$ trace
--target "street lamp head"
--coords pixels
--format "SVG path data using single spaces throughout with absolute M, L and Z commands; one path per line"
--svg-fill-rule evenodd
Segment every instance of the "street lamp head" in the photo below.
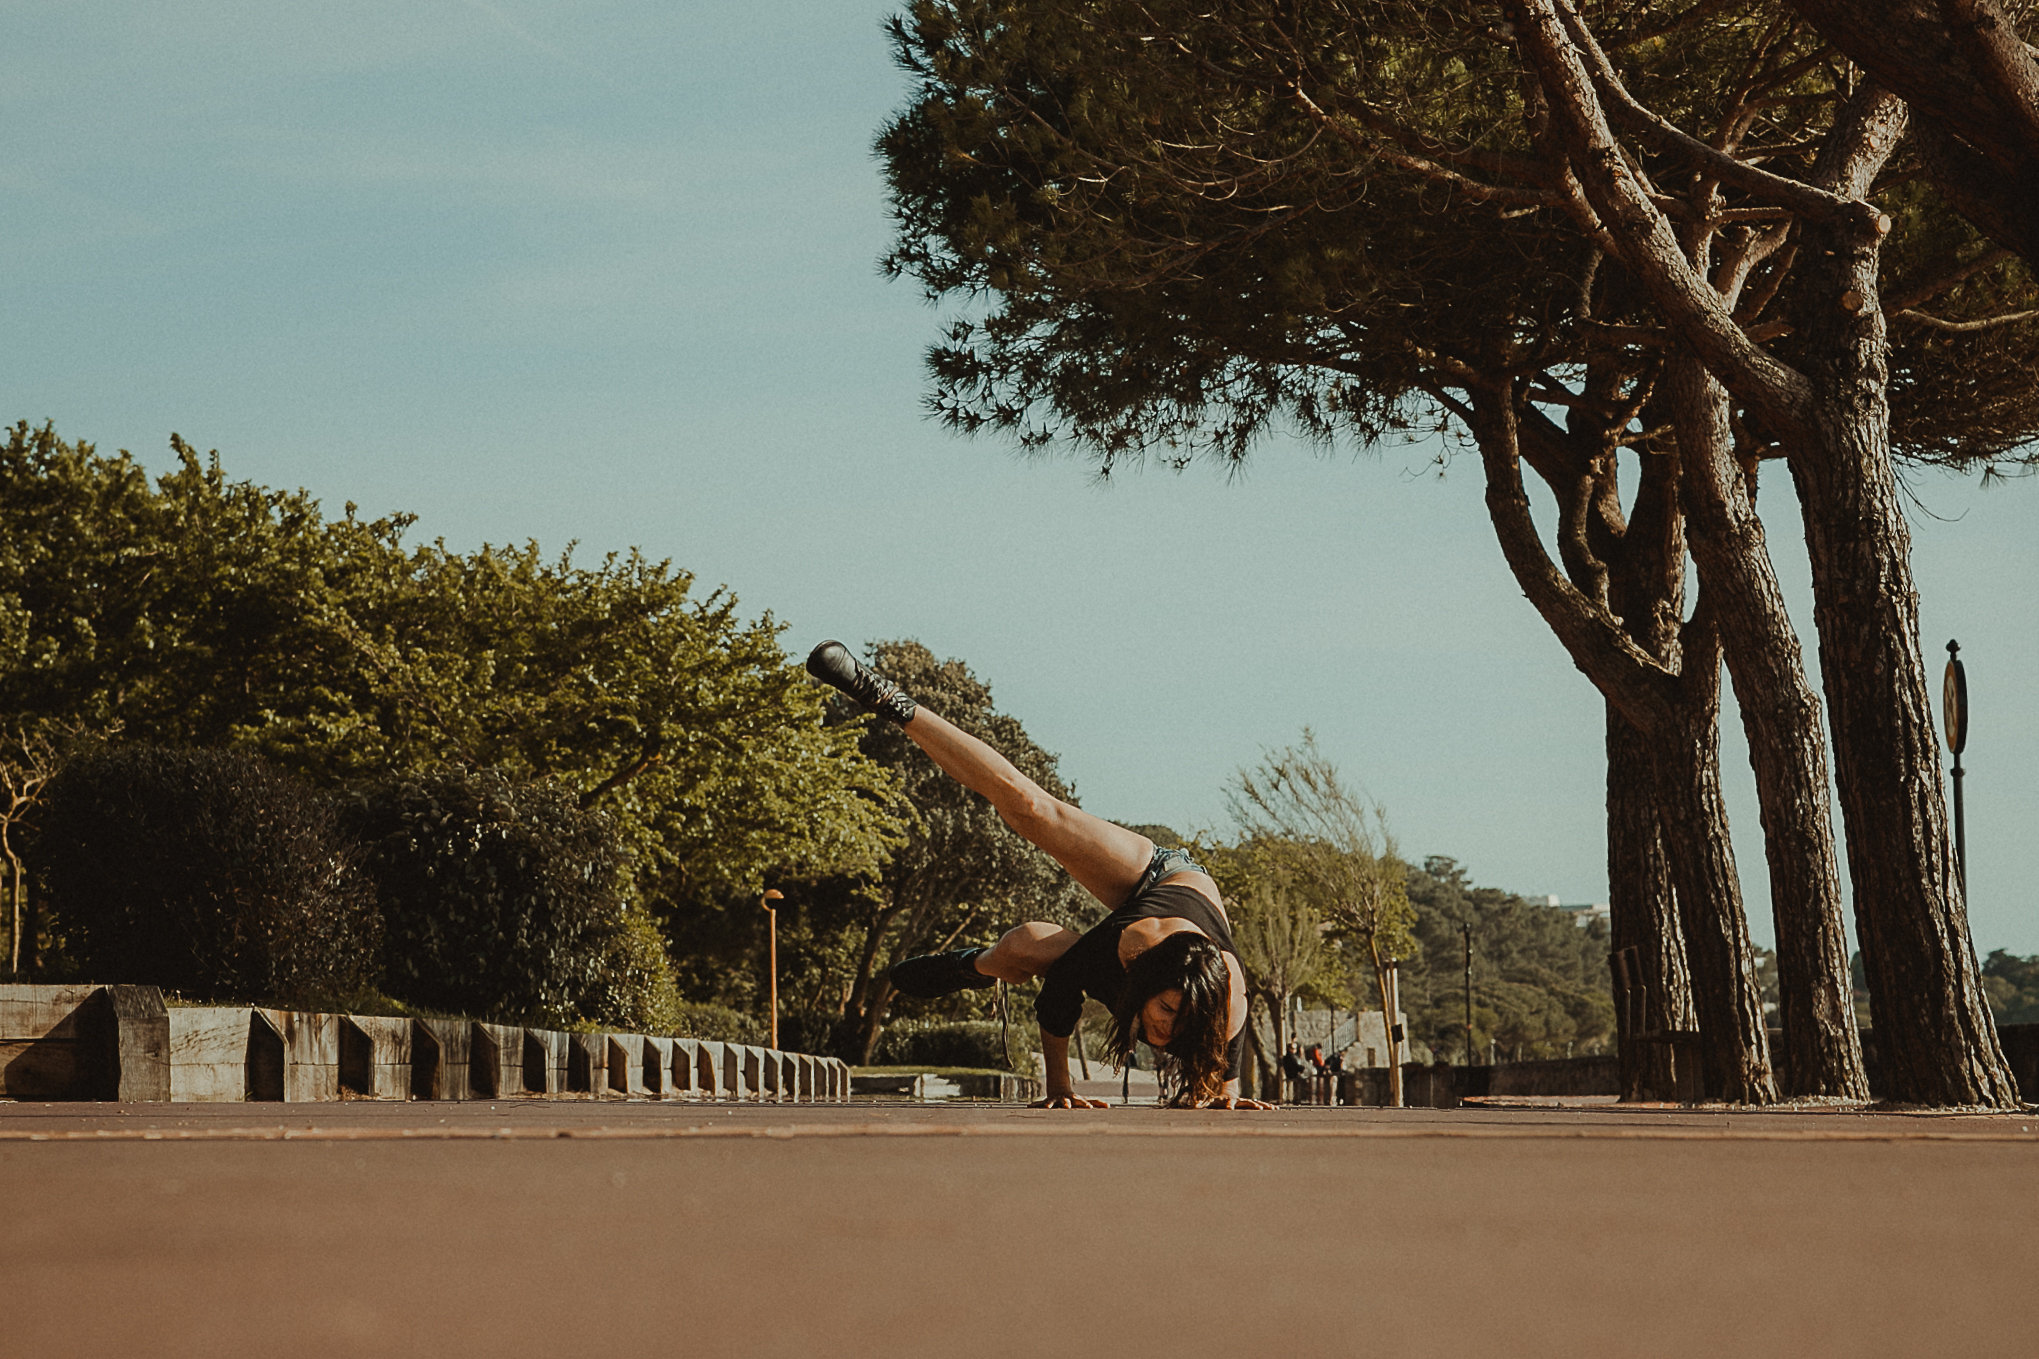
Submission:
M 771 889 L 764 892 L 761 898 L 761 904 L 768 902 L 783 900 L 783 894 L 775 889 Z

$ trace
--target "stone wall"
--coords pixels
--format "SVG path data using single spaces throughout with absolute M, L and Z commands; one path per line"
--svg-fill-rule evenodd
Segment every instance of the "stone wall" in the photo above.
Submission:
M 789 1102 L 846 1101 L 850 1093 L 849 1068 L 837 1059 L 676 1036 L 603 1033 L 585 1034 L 455 1020 L 324 1014 L 242 1006 L 168 1006 L 154 987 L 0 985 L 0 1098 L 21 1100 L 326 1101 L 345 1099 L 669 1099 Z

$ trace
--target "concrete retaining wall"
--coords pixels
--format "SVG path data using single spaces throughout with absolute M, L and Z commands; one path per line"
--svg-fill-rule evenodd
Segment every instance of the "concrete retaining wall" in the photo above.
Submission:
M 340 1098 L 339 1065 L 340 1016 L 336 1015 L 265 1009 L 257 1011 L 283 1040 L 282 1099 L 287 1102 L 328 1102 Z
M 284 1040 L 261 1010 L 237 1007 L 171 1007 L 167 1010 L 169 1087 L 170 1099 L 179 1102 L 235 1102 L 247 1100 L 282 1100 L 284 1096 Z
M 474 1099 L 507 1099 L 523 1094 L 523 1032 L 518 1027 L 474 1022 L 470 1024 L 469 1079 Z
M 347 1098 L 448 1100 L 565 1097 L 815 1100 L 848 1099 L 848 1067 L 835 1059 L 690 1038 L 610 1033 L 581 1034 L 467 1021 L 325 1014 L 239 1006 L 166 1006 L 159 990 L 150 987 L 0 985 L 0 1099 L 231 1102 L 254 1100 L 310 1102 Z
M 340 1098 L 403 1100 L 411 1097 L 413 1021 L 398 1018 L 354 1016 L 339 1016 L 338 1033 L 338 1078 Z
M 522 1077 L 523 1093 L 528 1095 L 557 1096 L 568 1092 L 568 1078 L 570 1035 L 563 1032 L 529 1028 L 523 1031 L 523 1066 Z
M 641 1097 L 645 1096 L 643 1036 L 632 1034 L 611 1033 L 607 1036 L 608 1058 L 608 1084 L 606 1093 L 623 1097 Z
M 608 1076 L 608 1035 L 600 1032 L 570 1034 L 568 1053 L 567 1092 L 597 1098 L 606 1093 Z
M 1427 1065 L 1412 1063 L 1403 1065 L 1404 1102 L 1407 1107 L 1457 1108 L 1464 1099 L 1488 1096 L 1584 1096 L 1620 1094 L 1618 1061 L 1612 1055 L 1468 1067 L 1443 1064 Z M 1384 1105 L 1388 1097 L 1387 1068 L 1360 1068 L 1346 1071 L 1339 1082 L 1338 1101 L 1343 1104 Z
M 86 986 L 24 985 L 0 988 L 0 1096 L 26 1100 L 56 1100 L 107 1097 L 96 1092 L 88 1093 L 107 1046 L 112 1015 L 101 987 Z
M 667 1037 L 644 1036 L 644 1058 L 642 1066 L 642 1079 L 647 1095 L 659 1098 L 670 1098 L 676 1093 L 673 1087 L 673 1055 L 675 1040 Z
M 427 1100 L 465 1100 L 475 1097 L 471 1079 L 472 1031 L 467 1021 L 435 1019 L 414 1019 L 410 1021 L 412 1034 L 412 1064 L 410 1098 Z

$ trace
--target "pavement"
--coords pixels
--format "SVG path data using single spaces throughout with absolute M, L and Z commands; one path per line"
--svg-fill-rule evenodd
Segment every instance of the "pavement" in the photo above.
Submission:
M 489 1104 L 0 1105 L 0 1354 L 11 1356 L 1093 1355 L 1917 1355 L 2039 1352 L 2039 1117 L 1534 1105 L 1455 1110 L 1304 1109 L 1242 1113 L 867 1103 L 788 1107 L 518 1101 Z

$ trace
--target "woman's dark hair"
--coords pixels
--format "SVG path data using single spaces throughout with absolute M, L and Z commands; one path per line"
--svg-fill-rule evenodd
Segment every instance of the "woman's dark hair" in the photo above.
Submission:
M 1172 1103 L 1191 1107 L 1222 1095 L 1229 1075 L 1228 1026 L 1231 979 L 1223 952 L 1213 940 L 1189 929 L 1168 935 L 1129 963 L 1119 999 L 1113 1008 L 1107 1038 L 1107 1051 L 1121 1066 L 1130 1062 L 1140 1034 L 1140 1013 L 1149 1000 L 1169 990 L 1179 990 L 1182 996 L 1168 1044 L 1160 1050 L 1162 1087 Z

